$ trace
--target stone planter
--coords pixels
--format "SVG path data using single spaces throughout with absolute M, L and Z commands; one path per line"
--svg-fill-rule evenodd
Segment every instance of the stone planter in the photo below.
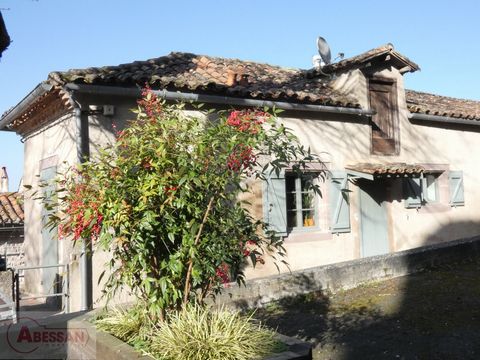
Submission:
M 92 360 L 96 359 L 111 360 L 129 360 L 133 359 L 154 360 L 148 356 L 143 356 L 127 344 L 107 333 L 97 330 L 89 320 L 92 316 L 92 312 L 88 313 L 77 313 L 54 316 L 43 319 L 33 319 L 23 318 L 20 323 L 14 325 L 0 327 L 0 358 L 23 359 L 25 354 L 29 353 L 29 358 L 47 358 Z M 288 350 L 281 353 L 275 353 L 264 360 L 312 360 L 312 346 L 308 343 L 278 334 L 278 338 L 287 345 Z M 62 341 L 68 337 L 68 341 Z

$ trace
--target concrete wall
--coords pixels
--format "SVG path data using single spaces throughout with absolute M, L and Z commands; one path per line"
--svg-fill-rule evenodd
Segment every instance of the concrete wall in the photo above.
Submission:
M 25 266 L 40 266 L 44 264 L 42 257 L 42 205 L 40 201 L 34 199 L 36 190 L 38 192 L 39 176 L 42 169 L 57 165 L 58 171 L 65 171 L 70 165 L 75 163 L 77 154 L 75 142 L 76 134 L 74 119 L 72 115 L 65 115 L 41 131 L 26 138 L 24 144 L 24 168 L 23 183 L 33 187 L 31 192 L 26 192 L 24 201 L 25 223 L 25 239 L 24 243 L 25 253 Z M 42 293 L 41 270 L 30 270 L 25 272 L 25 291 L 34 294 Z M 72 262 L 72 268 L 76 269 L 75 255 L 72 251 L 71 243 L 59 239 L 58 244 L 58 262 L 65 264 Z M 72 283 L 79 282 L 79 278 L 73 277 Z
M 309 147 L 325 161 L 329 170 L 342 170 L 348 165 L 367 162 L 378 163 L 403 162 L 413 164 L 421 164 L 427 169 L 444 170 L 439 180 L 440 190 L 440 201 L 435 204 L 427 204 L 418 209 L 405 209 L 402 185 L 401 180 L 393 181 L 387 208 L 389 231 L 390 252 L 394 252 L 465 237 L 475 236 L 480 233 L 480 192 L 476 188 L 476 184 L 480 183 L 480 170 L 477 163 L 480 153 L 480 133 L 464 128 L 460 130 L 443 127 L 414 125 L 409 121 L 405 98 L 403 76 L 394 68 L 380 71 L 374 75 L 392 78 L 396 81 L 399 110 L 400 150 L 399 155 L 389 156 L 372 155 L 370 146 L 371 140 L 371 126 L 359 117 L 351 116 L 299 114 L 286 113 L 281 120 L 299 137 L 301 142 Z M 359 188 L 350 180 L 350 210 L 351 232 L 337 235 L 331 234 L 329 229 L 328 200 L 328 186 L 323 190 L 322 197 L 318 199 L 322 226 L 319 230 L 292 232 L 285 239 L 289 268 L 293 271 L 324 264 L 329 264 L 361 258 L 361 244 L 359 204 Z M 464 171 L 465 206 L 454 208 L 449 205 L 448 170 L 460 170 Z M 338 90 L 353 91 L 363 104 L 367 99 L 365 91 L 366 79 L 362 79 L 362 74 L 358 70 L 351 74 L 340 75 L 337 81 Z M 266 261 L 265 265 L 258 264 L 255 270 L 247 267 L 246 274 L 249 279 L 278 274 L 277 267 L 271 262 Z M 251 200 L 255 205 L 255 216 L 262 216 L 261 187 L 255 187 L 255 194 Z M 288 272 L 287 266 L 280 266 L 282 272 Z M 360 84 L 360 88 L 355 88 L 354 84 Z

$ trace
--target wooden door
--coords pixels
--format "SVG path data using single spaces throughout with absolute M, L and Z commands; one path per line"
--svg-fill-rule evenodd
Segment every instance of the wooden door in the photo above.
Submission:
M 359 182 L 360 190 L 360 200 L 361 244 L 361 253 L 362 257 L 366 257 L 384 254 L 388 253 L 390 249 L 388 235 L 386 203 L 386 183 L 379 181 L 372 181 L 366 180 Z

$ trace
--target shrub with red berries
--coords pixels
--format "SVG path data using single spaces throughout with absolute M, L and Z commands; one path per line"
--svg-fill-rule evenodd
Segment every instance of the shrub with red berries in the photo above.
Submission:
M 279 122 L 275 111 L 243 109 L 220 113 L 220 120 L 207 121 L 207 117 L 185 111 L 183 104 L 168 105 L 149 89 L 145 89 L 136 111 L 136 119 L 123 129 L 115 129 L 117 140 L 114 145 L 100 150 L 93 160 L 82 165 L 78 172 L 68 174 L 59 188 L 59 198 L 63 200 L 62 212 L 52 217 L 52 223 L 61 226 L 61 235 L 77 241 L 81 239 L 93 240 L 97 248 L 110 252 L 112 259 L 107 265 L 105 294 L 110 297 L 118 289 L 130 288 L 144 303 L 146 308 L 153 317 L 162 317 L 165 310 L 180 307 L 190 301 L 200 302 L 222 290 L 231 281 L 244 282 L 243 269 L 250 264 L 264 263 L 268 256 L 279 262 L 284 254 L 281 240 L 262 220 L 253 218 L 243 202 L 239 200 L 239 193 L 251 191 L 244 183 L 247 178 L 263 179 L 288 167 L 295 171 L 318 159 L 299 144 L 295 136 Z

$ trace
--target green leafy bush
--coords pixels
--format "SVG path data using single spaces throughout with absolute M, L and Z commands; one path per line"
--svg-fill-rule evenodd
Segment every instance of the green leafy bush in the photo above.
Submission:
M 245 184 L 246 178 L 263 179 L 288 167 L 299 173 L 312 161 L 319 162 L 318 158 L 298 143 L 297 138 L 279 122 L 275 115 L 259 110 L 237 110 L 220 114 L 187 112 L 184 104 L 166 105 L 152 92 L 146 89 L 136 112 L 138 118 L 117 134 L 117 140 L 113 146 L 103 148 L 88 162 L 64 175 L 57 188 L 62 211 L 52 216 L 50 224 L 59 228 L 60 236 L 94 243 L 94 248 L 106 251 L 112 256 L 106 271 L 105 294 L 111 298 L 119 289 L 130 289 L 141 301 L 153 321 L 164 319 L 166 310 L 178 309 L 190 302 L 202 303 L 205 298 L 216 294 L 230 281 L 243 282 L 243 268 L 249 259 L 254 264 L 267 254 L 282 262 L 285 253 L 282 241 L 264 222 L 251 216 L 245 203 L 239 200 L 239 194 L 251 191 Z

